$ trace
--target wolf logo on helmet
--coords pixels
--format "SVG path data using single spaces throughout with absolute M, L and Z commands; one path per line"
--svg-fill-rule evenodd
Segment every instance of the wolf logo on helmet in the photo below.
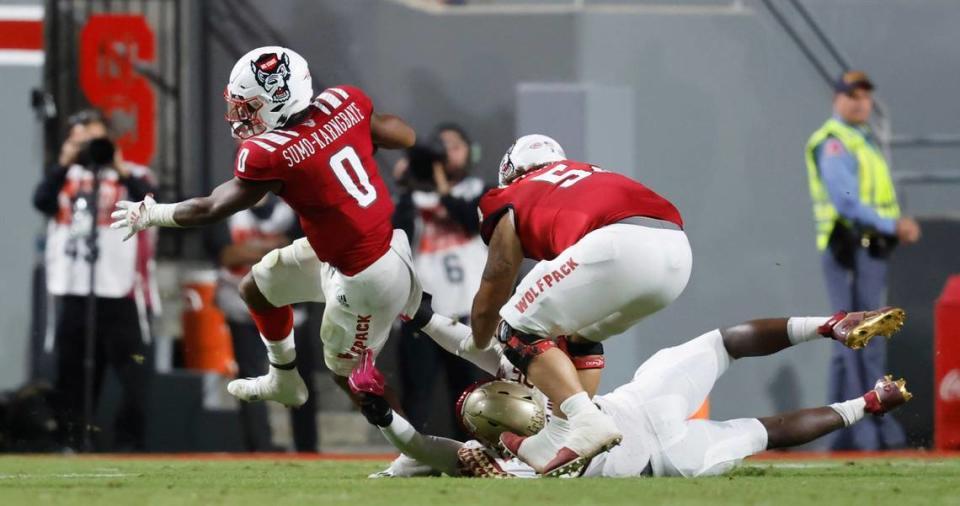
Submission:
M 251 68 L 255 76 L 257 83 L 267 91 L 274 103 L 281 103 L 286 101 L 290 98 L 291 94 L 287 83 L 290 76 L 290 60 L 286 53 L 264 53 L 255 60 L 250 62 Z
M 500 163 L 499 170 L 499 186 L 505 186 L 511 180 L 512 180 L 515 173 L 515 168 L 511 158 L 511 154 L 516 144 L 512 144 L 507 150 Z

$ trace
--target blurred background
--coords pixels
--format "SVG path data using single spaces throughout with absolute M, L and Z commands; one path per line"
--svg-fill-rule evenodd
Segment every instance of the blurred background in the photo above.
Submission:
M 804 151 L 809 136 L 830 116 L 837 76 L 849 69 L 865 70 L 876 87 L 871 132 L 888 161 L 903 213 L 919 220 L 923 239 L 891 255 L 886 300 L 909 311 L 907 328 L 889 347 L 888 372 L 907 377 L 916 399 L 897 414 L 910 447 L 934 447 L 934 433 L 960 416 L 934 423 L 935 407 L 960 404 L 960 352 L 956 297 L 944 286 L 960 269 L 960 68 L 960 4 L 950 0 L 272 0 L 0 0 L 0 151 L 2 155 L 0 277 L 7 288 L 0 300 L 0 451 L 379 451 L 386 447 L 333 384 L 319 359 L 300 368 L 314 389 L 313 402 L 293 413 L 275 406 L 241 407 L 224 391 L 227 380 L 265 366 L 261 348 L 231 304 L 230 285 L 261 255 L 301 233 L 280 203 L 271 201 L 217 230 L 170 231 L 138 236 L 134 251 L 101 247 L 96 261 L 107 265 L 115 255 L 136 255 L 136 270 L 114 279 L 97 267 L 94 298 L 124 299 L 95 316 L 99 339 L 93 367 L 63 340 L 85 338 L 84 329 L 63 327 L 88 317 L 89 271 L 68 262 L 90 262 L 83 249 L 52 251 L 50 244 L 85 240 L 76 198 L 63 200 L 70 174 L 52 168 L 78 161 L 75 151 L 101 120 L 76 113 L 96 109 L 117 153 L 84 166 L 113 167 L 113 183 L 169 203 L 205 193 L 230 176 L 236 146 L 223 119 L 223 89 L 234 61 L 253 47 L 276 44 L 294 48 L 310 63 L 316 90 L 343 83 L 358 85 L 372 97 L 377 111 L 397 113 L 413 124 L 444 176 L 413 170 L 411 156 L 381 151 L 380 170 L 391 183 L 418 252 L 443 232 L 475 239 L 475 222 L 447 210 L 447 193 L 467 203 L 495 181 L 499 158 L 516 136 L 539 131 L 559 139 L 570 156 L 633 176 L 672 200 L 682 212 L 694 253 L 693 278 L 679 301 L 608 343 L 603 392 L 629 380 L 638 364 L 662 347 L 678 344 L 707 330 L 756 317 L 832 314 L 816 243 Z M 832 342 L 819 342 L 731 368 L 709 398 L 711 419 L 756 416 L 827 403 Z M 380 361 L 422 429 L 455 435 L 450 398 L 478 374 L 447 363 L 399 327 Z M 441 258 L 436 280 L 453 294 L 467 294 L 483 260 L 482 250 L 455 250 Z M 318 355 L 320 305 L 300 307 L 298 340 Z M 82 409 L 94 411 L 91 447 L 63 435 Z M 80 388 L 86 374 L 96 380 L 92 398 Z M 425 363 L 437 371 L 424 376 L 409 373 Z M 135 366 L 118 365 L 117 355 L 136 357 Z M 455 304 L 444 312 L 466 316 Z

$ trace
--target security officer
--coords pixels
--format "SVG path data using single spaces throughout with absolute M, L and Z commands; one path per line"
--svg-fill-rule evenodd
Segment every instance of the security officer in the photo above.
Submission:
M 822 253 L 822 264 L 832 308 L 837 311 L 859 311 L 883 306 L 886 294 L 887 259 L 898 243 L 907 244 L 916 242 L 920 236 L 920 228 L 914 219 L 900 216 L 900 210 L 887 163 L 868 124 L 873 105 L 873 84 L 863 71 L 847 71 L 836 80 L 832 117 L 811 135 L 806 145 L 805 155 L 817 232 L 817 247 Z M 886 344 L 883 339 L 876 339 L 860 352 L 835 345 L 831 366 L 829 402 L 841 402 L 873 387 L 871 383 L 885 372 Z M 905 444 L 905 436 L 899 424 L 891 417 L 879 418 L 847 429 L 839 433 L 833 444 L 834 450 L 877 450 L 900 447 Z

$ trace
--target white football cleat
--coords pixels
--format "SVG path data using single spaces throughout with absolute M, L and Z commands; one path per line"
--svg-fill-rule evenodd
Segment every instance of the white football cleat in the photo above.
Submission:
M 545 428 L 536 434 L 526 437 L 509 432 L 502 433 L 500 437 L 500 446 L 508 454 L 515 457 L 535 470 L 538 474 L 543 472 L 557 453 L 564 445 L 570 429 L 567 421 L 554 416 L 549 419 Z
M 439 476 L 441 473 L 426 465 L 404 454 L 400 454 L 390 465 L 387 469 L 369 475 L 368 478 L 383 478 L 406 477 L 431 476 Z
M 574 417 L 569 420 L 571 430 L 563 446 L 552 460 L 544 468 L 543 475 L 553 477 L 560 477 L 581 474 L 594 456 L 607 451 L 620 444 L 622 440 L 622 434 L 618 429 L 612 417 L 598 410 Z
M 308 397 L 307 388 L 297 369 L 283 370 L 270 366 L 268 374 L 258 377 L 233 380 L 227 384 L 227 389 L 230 394 L 241 400 L 249 402 L 270 400 L 274 401 L 289 407 L 298 407 L 304 404 Z
M 532 436 L 520 436 L 511 432 L 505 432 L 500 435 L 500 447 L 509 455 L 515 457 L 535 470 L 538 474 L 542 473 L 561 447 L 553 443 L 548 437 L 545 430 Z

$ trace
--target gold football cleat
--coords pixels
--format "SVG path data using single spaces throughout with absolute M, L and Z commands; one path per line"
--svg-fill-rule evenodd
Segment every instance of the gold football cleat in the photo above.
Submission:
M 850 349 L 860 349 L 867 345 L 872 338 L 879 335 L 889 338 L 901 329 L 905 320 L 905 310 L 895 307 L 885 307 L 878 310 L 853 312 L 847 313 L 842 312 L 838 313 L 822 327 L 821 334 L 831 337 L 842 343 Z
M 907 390 L 905 379 L 893 380 L 893 375 L 887 375 L 877 381 L 873 389 L 864 395 L 864 400 L 866 401 L 865 410 L 869 413 L 876 415 L 881 416 L 893 410 L 909 401 L 914 396 Z

